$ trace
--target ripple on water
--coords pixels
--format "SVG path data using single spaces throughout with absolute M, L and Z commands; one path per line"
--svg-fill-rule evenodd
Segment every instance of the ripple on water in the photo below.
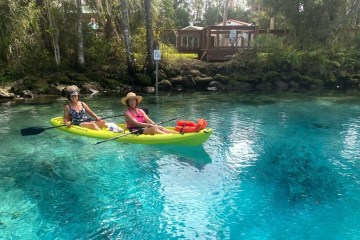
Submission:
M 19 128 L 31 126 L 49 126 L 49 119 L 60 114 L 67 99 L 45 104 L 41 102 L 34 104 L 29 103 L 7 107 L 0 114 L 1 134 L 0 178 L 0 232 L 8 239 L 142 239 L 148 237 L 156 239 L 268 239 L 310 239 L 315 236 L 320 239 L 354 239 L 359 235 L 360 181 L 358 139 L 360 123 L 358 117 L 360 110 L 355 101 L 330 97 L 303 97 L 250 96 L 235 94 L 182 94 L 161 97 L 159 101 L 151 95 L 145 97 L 144 104 L 148 103 L 150 112 L 159 121 L 179 114 L 179 106 L 186 119 L 195 120 L 201 117 L 206 119 L 214 132 L 208 141 L 199 147 L 149 146 L 111 142 L 101 145 L 94 145 L 97 140 L 73 135 L 50 129 L 38 135 L 24 137 L 19 134 Z M 85 100 L 102 114 L 111 115 L 119 109 L 118 97 L 94 97 Z M 107 111 L 102 106 L 117 110 Z

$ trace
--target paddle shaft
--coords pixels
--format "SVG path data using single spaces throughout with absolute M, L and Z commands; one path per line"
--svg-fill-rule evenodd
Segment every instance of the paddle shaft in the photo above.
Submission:
M 116 136 L 112 138 L 101 141 L 95 143 L 95 145 L 99 144 L 113 140 L 115 140 L 121 137 L 128 136 L 126 135 L 134 134 L 146 128 L 139 128 L 139 129 L 133 132 L 126 133 L 119 136 Z M 156 125 L 160 125 L 164 123 L 172 121 L 177 119 L 180 117 L 176 117 L 174 118 L 156 123 Z

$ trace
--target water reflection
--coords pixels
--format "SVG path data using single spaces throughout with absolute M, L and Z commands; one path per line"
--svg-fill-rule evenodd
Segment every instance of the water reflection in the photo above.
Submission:
M 194 167 L 200 171 L 204 169 L 204 167 L 212 161 L 209 155 L 205 150 L 203 146 L 188 147 L 176 146 L 168 146 L 164 145 L 166 146 L 149 146 L 145 148 L 149 148 L 149 151 L 153 152 L 158 156 L 166 156 L 173 161 L 177 161 L 180 163 Z
M 360 152 L 359 148 L 360 140 L 359 136 L 360 128 L 360 120 L 357 118 L 352 118 L 342 124 L 343 127 L 343 131 L 341 133 L 343 140 L 342 142 L 343 144 L 342 156 L 347 159 L 351 161 L 360 157 Z

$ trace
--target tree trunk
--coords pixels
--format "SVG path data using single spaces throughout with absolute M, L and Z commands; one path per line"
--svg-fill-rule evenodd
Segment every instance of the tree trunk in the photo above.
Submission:
M 48 25 L 48 21 L 47 23 L 48 16 L 46 8 L 43 0 L 36 0 L 36 6 L 39 10 L 40 15 L 39 13 L 38 23 L 40 31 L 41 37 L 43 44 L 44 47 L 49 53 L 53 51 L 53 45 L 51 40 L 51 36 L 50 35 L 48 30 L 47 32 Z
M 134 60 L 132 56 L 132 46 L 131 39 L 129 22 L 128 11 L 126 0 L 120 0 L 120 7 L 121 17 L 123 28 L 124 41 L 125 41 L 126 56 L 128 68 L 128 73 L 129 71 L 130 76 L 134 76 L 136 71 L 135 70 L 135 65 Z
M 50 29 L 54 29 L 53 33 L 51 35 L 51 40 L 53 48 L 54 53 L 54 57 L 56 65 L 59 66 L 61 62 L 60 50 L 59 39 L 59 30 L 56 24 L 53 23 L 52 15 L 51 14 L 51 10 L 48 2 L 46 2 L 47 16 L 48 16 L 49 26 Z
M 228 4 L 229 0 L 225 0 L 224 2 L 224 6 L 223 19 L 223 25 L 225 26 L 227 21 L 228 11 Z
M 154 45 L 153 40 L 152 23 L 151 4 L 151 0 L 144 0 L 145 12 L 146 33 L 147 51 L 146 66 L 146 70 L 147 74 L 151 76 L 153 74 L 154 70 L 154 62 L 153 57 Z
M 275 28 L 275 16 L 272 16 L 270 19 L 270 30 L 274 30 Z
M 228 13 L 228 4 L 229 0 L 225 0 L 224 3 L 223 21 L 223 25 L 226 26 Z M 224 46 L 225 44 L 225 34 L 221 34 L 221 46 Z
M 78 41 L 78 65 L 80 70 L 86 69 L 85 68 L 84 49 L 83 31 L 82 28 L 82 13 L 81 4 L 81 0 L 78 0 L 76 1 L 77 5 L 77 23 Z

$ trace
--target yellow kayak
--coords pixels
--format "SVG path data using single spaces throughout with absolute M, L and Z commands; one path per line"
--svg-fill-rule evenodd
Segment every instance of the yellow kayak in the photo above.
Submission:
M 121 132 L 112 132 L 107 129 L 103 129 L 99 131 L 81 127 L 79 126 L 73 125 L 69 128 L 65 126 L 56 128 L 69 133 L 78 135 L 102 139 L 113 139 L 114 141 L 118 141 L 126 143 L 145 144 L 157 144 L 168 145 L 191 146 L 195 146 L 203 144 L 209 138 L 212 133 L 212 128 L 207 128 L 203 129 L 198 132 L 172 134 L 174 133 L 167 134 L 145 135 L 130 134 L 126 128 L 125 124 L 118 124 L 116 125 L 125 130 Z M 51 118 L 50 123 L 55 127 L 64 125 L 63 121 L 63 117 Z M 170 127 L 166 127 L 173 130 L 176 128 Z

